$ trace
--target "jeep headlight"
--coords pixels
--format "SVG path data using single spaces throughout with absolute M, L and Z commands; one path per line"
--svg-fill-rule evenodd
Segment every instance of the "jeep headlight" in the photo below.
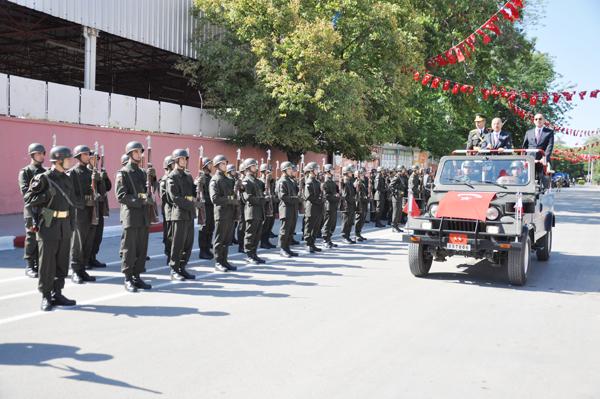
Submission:
M 430 221 L 423 221 L 421 224 L 421 228 L 424 229 L 431 230 L 432 228 L 432 222 Z
M 487 226 L 486 228 L 486 232 L 490 234 L 499 234 L 500 232 L 500 227 L 498 226 Z
M 437 204 L 432 204 L 429 209 L 429 212 L 430 216 L 435 217 L 436 214 L 439 207 L 439 205 Z
M 499 218 L 500 214 L 499 210 L 495 207 L 489 207 L 486 213 L 487 220 L 495 220 Z

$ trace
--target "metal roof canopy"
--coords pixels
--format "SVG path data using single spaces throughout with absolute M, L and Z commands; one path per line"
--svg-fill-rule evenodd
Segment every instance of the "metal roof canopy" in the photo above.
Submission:
M 194 57 L 195 52 L 191 42 L 196 24 L 192 9 L 194 0 L 43 0 L 7 0 L 13 3 L 82 25 L 98 29 L 102 31 L 188 57 Z
M 16 5 L 16 1 L 0 0 L 0 72 L 75 86 L 83 87 L 84 75 L 84 46 L 83 27 L 79 24 L 36 11 L 30 8 Z M 196 88 L 189 87 L 188 82 L 174 66 L 181 59 L 179 55 L 148 45 L 101 31 L 97 43 L 96 89 L 103 91 L 200 107 L 200 99 Z M 204 98 L 204 106 L 210 106 L 210 99 Z M 36 3 L 54 3 L 49 1 L 36 1 Z

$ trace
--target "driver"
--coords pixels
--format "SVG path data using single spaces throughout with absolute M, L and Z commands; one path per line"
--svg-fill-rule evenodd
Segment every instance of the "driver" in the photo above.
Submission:
M 524 161 L 516 160 L 510 163 L 510 172 L 508 175 L 499 177 L 496 181 L 500 184 L 522 184 L 526 183 L 527 179 L 527 174 Z
M 460 180 L 471 181 L 479 181 L 481 177 L 481 171 L 479 166 L 474 161 L 466 160 L 461 165 L 462 176 L 460 176 Z

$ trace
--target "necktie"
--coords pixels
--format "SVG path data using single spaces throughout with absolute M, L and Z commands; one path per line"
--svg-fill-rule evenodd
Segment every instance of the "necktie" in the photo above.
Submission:
M 494 146 L 496 147 L 498 144 L 499 138 L 499 134 L 500 133 L 496 132 L 494 134 Z
M 541 129 L 537 128 L 539 129 L 536 129 L 536 144 L 539 144 L 541 133 Z

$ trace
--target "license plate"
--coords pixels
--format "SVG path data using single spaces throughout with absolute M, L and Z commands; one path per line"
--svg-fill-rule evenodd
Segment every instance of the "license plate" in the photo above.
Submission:
M 471 245 L 469 244 L 458 244 L 448 243 L 446 248 L 450 250 L 466 251 L 470 251 L 471 249 Z

